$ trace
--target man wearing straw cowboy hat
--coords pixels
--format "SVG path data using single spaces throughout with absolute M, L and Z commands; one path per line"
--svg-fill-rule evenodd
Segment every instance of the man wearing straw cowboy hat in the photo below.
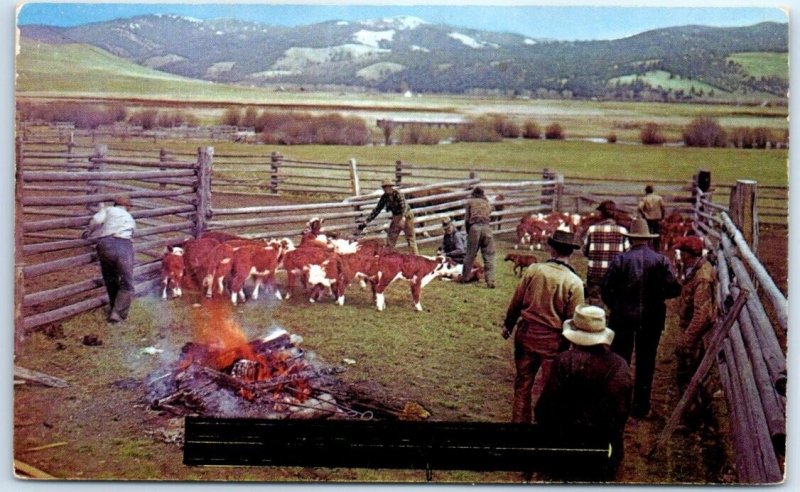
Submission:
M 395 184 L 390 180 L 382 180 L 381 186 L 384 193 L 379 200 L 376 206 L 363 222 L 358 224 L 358 229 L 363 230 L 384 208 L 392 214 L 392 218 L 387 233 L 387 245 L 394 249 L 401 230 L 404 232 L 410 250 L 414 255 L 419 255 L 415 234 L 414 214 L 406 202 L 402 193 L 395 188 Z
M 512 421 L 518 423 L 531 423 L 532 418 L 531 399 L 535 378 L 541 366 L 545 380 L 549 369 L 550 360 L 567 347 L 566 341 L 562 336 L 562 323 L 572 317 L 576 307 L 584 303 L 584 283 L 568 262 L 572 253 L 580 247 L 571 232 L 556 230 L 547 242 L 551 258 L 545 262 L 532 265 L 524 273 L 509 304 L 506 315 L 502 336 L 507 339 L 516 328 L 514 343 L 514 357 L 516 369 Z
M 535 409 L 536 424 L 559 428 L 568 433 L 575 428 L 588 428 L 597 431 L 611 443 L 611 455 L 608 466 L 596 476 L 587 477 L 572 474 L 577 470 L 569 470 L 570 479 L 587 479 L 614 480 L 623 456 L 623 432 L 630 410 L 632 383 L 628 365 L 622 357 L 610 350 L 615 333 L 606 326 L 605 310 L 600 307 L 580 304 L 575 310 L 573 318 L 564 322 L 562 335 L 571 343 L 570 349 L 556 356 Z
M 91 219 L 87 230 L 81 235 L 85 239 L 91 237 L 97 238 L 97 249 L 102 275 L 109 299 L 110 310 L 106 320 L 110 323 L 116 323 L 126 319 L 134 296 L 133 270 L 134 264 L 134 251 L 132 239 L 135 228 L 135 221 L 129 211 L 132 205 L 129 196 L 121 195 L 114 198 L 114 206 L 101 208 Z
M 633 418 L 645 418 L 650 411 L 650 396 L 657 349 L 665 325 L 666 309 L 665 300 L 679 296 L 681 289 L 671 264 L 667 258 L 650 247 L 649 242 L 659 235 L 650 233 L 646 220 L 642 218 L 635 218 L 632 223 L 630 232 L 625 234 L 631 242 L 631 249 L 615 257 L 610 266 L 602 287 L 602 299 L 610 311 L 610 326 L 616 334 L 612 347 L 613 351 L 619 354 L 630 364 L 634 347 L 636 355 L 632 413 Z

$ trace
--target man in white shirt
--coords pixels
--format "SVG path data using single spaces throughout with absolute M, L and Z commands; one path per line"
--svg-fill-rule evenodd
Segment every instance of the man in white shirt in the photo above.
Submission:
M 114 206 L 101 208 L 90 220 L 87 231 L 83 233 L 84 238 L 97 238 L 97 250 L 103 278 L 109 298 L 110 310 L 106 320 L 111 323 L 116 323 L 126 319 L 134 294 L 133 272 L 134 262 L 134 251 L 132 239 L 135 228 L 135 220 L 128 211 L 131 207 L 131 199 L 125 195 L 114 198 Z

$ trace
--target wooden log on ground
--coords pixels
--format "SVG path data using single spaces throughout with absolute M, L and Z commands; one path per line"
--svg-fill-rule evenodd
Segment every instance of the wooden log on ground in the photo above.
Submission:
M 14 459 L 14 467 L 15 475 L 25 477 L 29 477 L 33 479 L 48 480 L 59 480 L 59 478 L 49 474 L 18 459 Z
M 26 369 L 26 368 L 15 365 L 14 368 L 14 377 L 20 379 L 33 382 L 47 386 L 61 388 L 69 387 L 69 384 L 64 380 L 38 371 Z

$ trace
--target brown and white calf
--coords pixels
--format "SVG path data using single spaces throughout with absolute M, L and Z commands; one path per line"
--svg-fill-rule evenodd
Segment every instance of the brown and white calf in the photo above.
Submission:
M 252 300 L 257 300 L 262 284 L 274 291 L 277 299 L 282 299 L 281 295 L 274 282 L 275 273 L 282 259 L 283 253 L 283 245 L 278 241 L 271 241 L 265 244 L 248 244 L 240 246 L 234 249 L 228 283 L 232 302 L 235 306 L 238 301 L 244 302 L 246 298 L 244 290 L 244 286 L 249 277 L 254 279 L 255 285 L 250 296 Z
M 287 280 L 286 291 L 283 297 L 288 300 L 294 293 L 295 286 L 299 277 L 303 287 L 307 292 L 313 267 L 313 277 L 314 284 L 322 284 L 326 287 L 331 287 L 338 279 L 338 275 L 334 270 L 337 264 L 336 253 L 323 248 L 312 246 L 302 246 L 286 252 L 283 257 L 283 267 L 286 272 Z M 314 303 L 316 299 L 313 294 L 309 301 Z
M 182 282 L 185 270 L 184 257 L 184 249 L 176 246 L 174 247 L 168 247 L 166 252 L 162 260 L 162 266 L 161 283 L 163 287 L 162 294 L 162 299 L 168 299 L 167 290 L 171 290 L 173 298 L 182 297 Z
M 538 259 L 532 255 L 527 255 L 512 253 L 508 253 L 503 261 L 511 261 L 513 264 L 513 271 L 516 276 L 521 276 L 523 270 L 529 266 L 533 264 L 538 263 Z
M 378 258 L 377 273 L 374 279 L 375 299 L 378 311 L 382 311 L 386 308 L 384 293 L 385 289 L 395 280 L 402 279 L 409 282 L 414 306 L 417 311 L 423 311 L 420 299 L 421 289 L 434 279 L 438 277 L 445 271 L 447 260 L 444 256 L 438 256 L 434 258 L 396 252 L 386 252 Z

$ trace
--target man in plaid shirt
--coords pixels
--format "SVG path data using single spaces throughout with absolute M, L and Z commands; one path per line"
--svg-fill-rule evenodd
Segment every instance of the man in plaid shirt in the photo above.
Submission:
M 586 291 L 586 300 L 588 304 L 604 307 L 601 297 L 601 285 L 611 262 L 616 256 L 630 248 L 629 241 L 624 234 L 628 232 L 626 228 L 617 224 L 614 219 L 616 208 L 614 201 L 608 200 L 600 203 L 597 209 L 601 216 L 601 221 L 590 226 L 587 230 L 584 241 L 583 251 L 588 260 Z

